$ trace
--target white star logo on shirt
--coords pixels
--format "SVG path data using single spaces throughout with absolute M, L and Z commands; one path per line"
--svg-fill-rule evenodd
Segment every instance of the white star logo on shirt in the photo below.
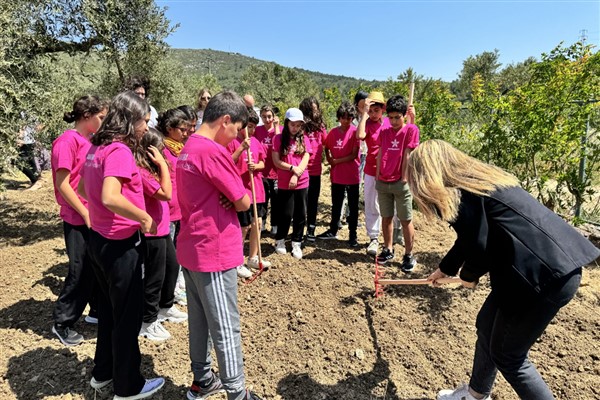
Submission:
M 270 137 L 266 137 L 264 140 L 265 145 L 266 144 L 270 144 L 271 143 L 271 139 Z
M 397 148 L 399 144 L 399 141 L 395 139 L 391 142 L 392 147 Z
M 336 143 L 338 147 L 342 147 L 343 143 L 343 140 L 342 139 L 338 139 Z

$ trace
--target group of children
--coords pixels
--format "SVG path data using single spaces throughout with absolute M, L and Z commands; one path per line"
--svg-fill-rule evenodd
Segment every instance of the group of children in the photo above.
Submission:
M 144 379 L 140 371 L 141 358 L 138 336 L 163 341 L 170 336 L 160 321 L 189 322 L 189 344 L 193 382 L 185 397 L 190 400 L 202 399 L 225 390 L 229 400 L 261 400 L 257 395 L 246 389 L 237 295 L 238 275 L 249 277 L 252 273 L 244 266 L 243 243 L 250 232 L 249 268 L 259 266 L 259 235 L 271 200 L 271 229 L 276 238 L 275 253 L 287 254 L 285 241 L 291 224 L 292 255 L 301 260 L 305 229 L 307 240 L 336 239 L 345 196 L 348 204 L 349 246 L 357 247 L 358 211 L 361 163 L 364 159 L 365 225 L 371 241 L 366 251 L 384 265 L 394 258 L 394 220 L 401 226 L 405 250 L 401 267 L 404 272 L 414 268 L 411 188 L 423 214 L 448 221 L 456 231 L 458 240 L 429 279 L 435 286 L 441 278 L 459 273 L 465 287 L 474 287 L 481 275 L 490 272 L 493 287 L 477 318 L 478 335 L 471 383 L 457 389 L 440 391 L 438 400 L 487 399 L 499 370 L 522 398 L 552 399 L 552 394 L 527 357 L 528 350 L 561 307 L 573 297 L 581 278 L 581 266 L 599 256 L 600 252 L 565 223 L 519 188 L 515 177 L 470 158 L 444 142 L 431 140 L 419 147 L 419 130 L 414 124 L 414 109 L 401 95 L 385 100 L 380 92 L 358 93 L 354 105 L 344 101 L 337 110 L 338 125 L 327 133 L 316 98 L 309 98 L 286 112 L 282 127 L 272 106 L 263 106 L 259 116 L 236 94 L 227 90 L 212 97 L 207 90 L 200 93 L 201 110 L 185 106 L 163 112 L 152 129 L 148 127 L 152 112 L 141 89 L 120 93 L 108 104 L 93 96 L 81 97 L 63 118 L 75 127 L 66 131 L 52 144 L 53 182 L 63 224 L 70 271 L 55 307 L 53 331 L 65 345 L 78 345 L 84 338 L 72 329 L 89 301 L 91 314 L 85 319 L 99 325 L 90 387 L 98 391 L 113 387 L 116 399 L 147 399 L 164 385 L 164 378 Z M 315 235 L 323 152 L 331 168 L 332 215 L 328 230 Z M 190 318 L 173 304 L 181 264 Z M 211 350 L 218 356 L 219 376 L 212 371 Z M 366 144 L 366 157 L 360 158 L 361 140 Z M 378 256 L 380 230 L 385 241 Z
M 63 119 L 76 124 L 57 138 L 52 147 L 52 167 L 56 198 L 61 207 L 70 270 L 55 308 L 53 331 L 65 345 L 78 345 L 84 338 L 72 329 L 89 301 L 90 311 L 85 321 L 98 324 L 98 339 L 91 385 L 96 391 L 112 384 L 116 398 L 144 398 L 162 388 L 164 378 L 146 380 L 141 377 L 138 336 L 159 341 L 171 337 L 162 322 L 184 322 L 188 315 L 175 307 L 176 286 L 185 286 L 189 314 L 190 350 L 194 380 L 187 398 L 195 400 L 224 389 L 232 400 L 259 398 L 245 389 L 237 307 L 237 276 L 251 278 L 251 268 L 268 268 L 271 262 L 259 259 L 259 233 L 266 222 L 269 199 L 271 204 L 271 231 L 275 236 L 275 253 L 287 254 L 286 241 L 291 226 L 291 255 L 301 260 L 303 240 L 336 239 L 345 196 L 349 211 L 350 247 L 357 247 L 360 153 L 360 140 L 366 137 L 369 148 L 366 171 L 371 171 L 370 156 L 376 155 L 377 191 L 380 195 L 385 249 L 377 258 L 382 264 L 394 257 L 391 248 L 392 216 L 399 215 L 407 244 L 413 243 L 410 219 L 410 195 L 405 184 L 406 153 L 418 145 L 418 128 L 403 121 L 408 109 L 403 97 L 397 96 L 387 101 L 389 121 L 381 118 L 382 94 L 375 93 L 360 100 L 363 113 L 357 118 L 356 106 L 344 101 L 337 110 L 338 126 L 327 132 L 316 97 L 306 98 L 298 108 L 287 109 L 282 127 L 272 106 L 263 106 L 259 116 L 233 92 L 222 92 L 212 98 L 206 89 L 199 94 L 200 110 L 185 106 L 165 111 L 153 123 L 151 110 L 140 87 L 134 87 L 115 96 L 109 105 L 94 96 L 81 97 Z M 331 167 L 332 215 L 329 229 L 316 236 L 317 211 L 321 182 L 323 153 Z M 210 371 L 211 337 L 215 346 L 220 367 L 220 379 Z M 243 242 L 250 231 L 248 261 L 244 263 Z M 181 273 L 186 284 L 177 283 Z M 411 247 L 406 245 L 409 261 Z

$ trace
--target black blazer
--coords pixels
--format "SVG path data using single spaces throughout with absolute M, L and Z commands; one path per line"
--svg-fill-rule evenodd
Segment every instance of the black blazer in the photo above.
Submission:
M 462 190 L 458 216 L 451 224 L 457 234 L 457 241 L 440 263 L 441 271 L 449 275 L 456 275 L 461 266 L 460 278 L 471 283 L 489 271 L 492 289 L 499 289 L 508 294 L 515 290 L 532 290 L 538 294 L 562 278 L 599 257 L 600 251 L 590 242 L 561 218 L 540 203 L 522 188 L 513 187 L 497 190 L 488 196 L 479 196 Z

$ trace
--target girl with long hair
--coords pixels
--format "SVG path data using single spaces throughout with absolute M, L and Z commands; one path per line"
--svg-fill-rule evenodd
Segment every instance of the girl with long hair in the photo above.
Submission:
M 441 390 L 438 395 L 440 400 L 477 399 L 489 399 L 493 384 L 499 370 L 521 399 L 554 399 L 550 389 L 528 358 L 528 352 L 560 309 L 572 299 L 580 283 L 582 267 L 600 256 L 600 251 L 562 219 L 540 203 L 519 186 L 517 178 L 499 168 L 484 163 L 467 155 L 441 140 L 430 140 L 423 143 L 412 152 L 409 158 L 409 182 L 415 200 L 420 210 L 426 217 L 437 218 L 450 223 L 457 234 L 456 242 L 439 264 L 439 268 L 428 277 L 435 286 L 440 278 L 458 274 L 466 287 L 475 287 L 480 277 L 489 272 L 492 289 L 476 318 L 477 336 L 472 372 L 469 384 L 454 390 Z
M 142 323 L 143 305 L 143 275 L 145 251 L 144 233 L 157 233 L 157 224 L 145 210 L 142 181 L 134 156 L 139 141 L 147 130 L 150 113 L 148 103 L 132 92 L 123 92 L 114 97 L 102 125 L 94 136 L 82 170 L 78 192 L 88 200 L 91 228 L 88 248 L 100 289 L 98 297 L 98 328 L 96 349 L 90 385 L 97 391 L 113 383 L 115 399 L 147 398 L 164 386 L 164 378 L 144 380 L 140 370 L 141 360 L 138 337 Z
M 322 164 L 324 144 L 327 133 L 327 129 L 323 119 L 318 100 L 313 96 L 305 98 L 300 104 L 299 109 L 303 112 L 305 123 L 304 129 L 305 135 L 313 150 L 308 163 L 308 167 L 309 181 L 307 199 L 307 223 L 308 225 L 306 237 L 308 241 L 315 241 L 315 235 L 316 221 L 321 184 Z
M 275 249 L 278 254 L 286 254 L 285 240 L 293 217 L 293 229 L 291 237 L 292 243 L 292 256 L 298 259 L 302 258 L 301 244 L 306 222 L 306 208 L 309 180 L 307 167 L 312 148 L 309 140 L 305 138 L 303 130 L 304 118 L 302 111 L 296 108 L 291 108 L 286 111 L 284 125 L 282 133 L 274 138 L 272 158 L 278 174 L 278 225 Z

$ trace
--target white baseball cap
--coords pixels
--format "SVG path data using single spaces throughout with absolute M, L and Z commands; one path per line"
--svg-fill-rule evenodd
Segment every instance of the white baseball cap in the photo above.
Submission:
M 297 108 L 291 108 L 286 111 L 285 115 L 285 119 L 287 119 L 291 121 L 304 121 L 304 119 L 303 114 L 301 110 Z

